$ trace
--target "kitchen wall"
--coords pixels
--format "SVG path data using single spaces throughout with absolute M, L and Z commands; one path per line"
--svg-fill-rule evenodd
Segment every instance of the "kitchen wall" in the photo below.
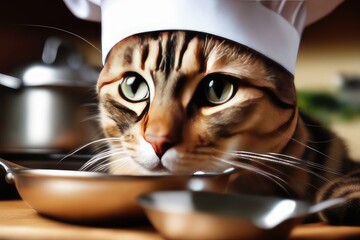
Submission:
M 346 73 L 360 76 L 360 1 L 356 0 L 345 0 L 334 12 L 305 29 L 303 35 L 298 58 L 298 64 L 296 70 L 296 79 L 297 87 L 302 89 L 306 88 L 317 89 L 333 89 L 335 81 L 339 73 Z
M 360 1 L 356 0 L 345 0 L 336 10 L 326 17 L 305 29 L 300 47 L 295 76 L 295 81 L 297 88 L 301 90 L 322 91 L 332 92 L 335 96 L 340 91 L 337 86 L 342 74 L 343 75 L 351 76 L 358 79 L 360 84 Z M 351 121 L 336 121 L 331 124 L 332 128 L 341 136 L 346 140 L 350 150 L 351 156 L 360 160 L 360 116 Z M 357 93 L 360 97 L 360 88 Z
M 15 0 L 9 1 L 0 1 L 0 8 L 1 12 L 0 19 L 0 72 L 10 72 L 15 68 L 31 62 L 41 60 L 42 49 L 47 38 L 53 36 L 71 41 L 79 47 L 83 49 L 86 56 L 86 61 L 90 64 L 97 66 L 101 66 L 101 53 L 81 38 L 85 39 L 92 43 L 95 47 L 100 48 L 100 24 L 95 22 L 90 22 L 78 19 L 68 10 L 62 0 L 35 0 L 29 1 Z
M 14 0 L 10 1 L 0 1 L 0 8 L 2 12 L 0 18 L 0 72 L 10 73 L 15 68 L 31 61 L 40 61 L 43 44 L 48 36 L 56 36 L 71 40 L 84 51 L 86 62 L 91 65 L 101 67 L 100 53 L 94 47 L 74 35 L 79 35 L 92 43 L 95 47 L 100 48 L 100 24 L 79 20 L 71 14 L 61 0 L 56 1 L 40 0 L 29 1 Z M 360 77 L 360 0 L 347 0 L 332 13 L 332 14 L 305 29 L 301 43 L 295 77 L 296 85 L 300 90 L 326 91 L 337 92 L 335 81 L 342 74 L 348 74 Z M 360 119 L 349 122 L 336 122 L 332 124 L 332 128 L 343 137 L 348 143 L 352 155 L 360 160 Z

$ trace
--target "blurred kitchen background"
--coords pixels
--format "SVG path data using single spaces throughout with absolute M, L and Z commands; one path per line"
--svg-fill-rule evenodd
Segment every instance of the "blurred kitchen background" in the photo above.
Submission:
M 298 62 L 295 75 L 295 81 L 299 94 L 299 101 L 304 111 L 308 112 L 315 116 L 333 129 L 339 135 L 345 140 L 350 150 L 350 155 L 355 159 L 360 160 L 360 13 L 360 1 L 356 0 L 345 0 L 335 11 L 321 20 L 306 28 L 303 34 L 298 57 Z
M 96 124 L 97 104 L 97 98 L 95 92 L 95 86 L 101 66 L 100 39 L 100 24 L 80 20 L 74 17 L 61 0 L 53 1 L 40 0 L 28 1 L 15 0 L 13 1 L 0 1 L 0 8 L 2 12 L 0 19 L 0 157 L 15 161 L 21 164 L 33 167 L 56 167 L 68 169 L 77 169 L 91 156 L 93 149 L 88 147 L 81 150 L 63 160 L 66 155 L 87 143 L 98 138 L 102 134 Z
M 100 40 L 100 23 L 82 21 L 73 16 L 62 1 L 35 0 L 31 1 L 12 0 L 0 2 L 1 15 L 0 20 L 0 73 L 18 78 L 27 78 L 21 85 L 16 85 L 16 79 L 8 78 L 3 83 L 15 82 L 15 86 L 0 87 L 0 156 L 18 158 L 22 154 L 48 154 L 66 153 L 97 137 L 99 132 L 94 123 L 96 96 L 94 90 L 97 74 L 101 67 Z M 314 115 L 323 121 L 347 141 L 352 156 L 360 160 L 360 13 L 360 0 L 347 0 L 330 15 L 305 29 L 301 44 L 296 72 L 296 85 L 299 91 L 299 100 L 304 110 Z M 47 116 L 44 109 L 51 109 L 51 115 Z M 58 130 L 45 131 L 45 128 Z M 48 125 L 49 119 L 54 125 Z M 34 72 L 39 74 L 34 78 Z M 32 117 L 25 115 L 32 113 Z

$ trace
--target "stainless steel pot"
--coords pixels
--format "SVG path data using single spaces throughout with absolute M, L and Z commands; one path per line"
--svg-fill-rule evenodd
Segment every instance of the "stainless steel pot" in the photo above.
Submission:
M 43 52 L 42 62 L 30 64 L 15 70 L 10 77 L 0 73 L 0 110 L 1 114 L 0 121 L 0 152 L 55 152 L 72 150 L 89 141 L 93 138 L 94 125 L 84 121 L 90 114 L 85 104 L 97 102 L 94 89 L 99 71 L 84 64 L 81 53 L 73 46 L 56 38 L 50 38 L 46 41 Z

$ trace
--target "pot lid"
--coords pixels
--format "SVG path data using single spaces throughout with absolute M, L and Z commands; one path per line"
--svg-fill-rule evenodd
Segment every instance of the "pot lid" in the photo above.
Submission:
M 42 61 L 31 63 L 23 67 L 18 68 L 14 73 L 13 76 L 22 80 L 22 86 L 95 86 L 99 74 L 99 70 L 84 63 L 82 53 L 74 45 L 70 43 L 55 37 L 50 37 L 45 43 L 42 55 Z

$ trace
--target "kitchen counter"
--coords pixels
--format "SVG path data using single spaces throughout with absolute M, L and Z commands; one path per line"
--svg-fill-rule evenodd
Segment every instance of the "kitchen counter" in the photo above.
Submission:
M 69 239 L 104 240 L 111 240 L 120 239 L 125 240 L 129 239 L 134 240 L 159 240 L 163 239 L 151 226 L 115 227 L 102 227 L 84 226 L 65 223 L 46 218 L 39 215 L 25 203 L 20 200 L 8 200 L 4 201 L 0 201 L 0 239 L 6 239 L 10 240 L 15 239 L 29 240 L 33 239 L 40 240 L 45 240 L 58 239 L 65 240 Z M 327 226 L 322 224 L 306 224 L 296 227 L 291 234 L 290 239 L 302 240 L 309 239 L 315 240 L 344 239 L 360 239 L 360 227 Z
M 17 239 L 28 240 L 32 239 L 41 240 L 59 239 L 64 240 L 70 239 L 103 240 L 123 239 L 142 240 L 158 240 L 163 239 L 150 227 L 133 227 L 119 228 L 82 226 L 78 225 L 65 223 L 46 218 L 39 215 L 23 201 L 19 200 L 11 200 L 9 201 L 0 201 L 0 239 Z

